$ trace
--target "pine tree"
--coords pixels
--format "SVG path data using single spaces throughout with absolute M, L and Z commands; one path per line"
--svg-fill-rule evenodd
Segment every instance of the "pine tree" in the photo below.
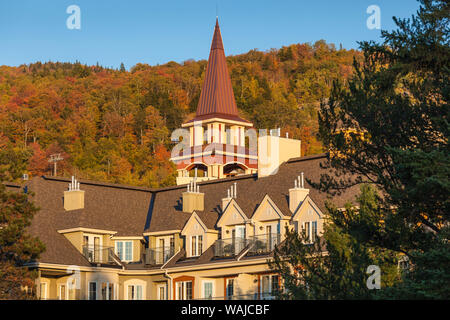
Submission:
M 301 232 L 291 231 L 287 233 L 286 239 L 281 247 L 276 249 L 271 267 L 274 271 L 282 275 L 285 291 L 279 293 L 279 299 L 372 299 L 377 297 L 374 290 L 367 286 L 368 275 L 367 268 L 372 265 L 379 266 L 382 271 L 380 279 L 382 289 L 391 286 L 398 280 L 397 263 L 397 254 L 393 251 L 368 245 L 360 241 L 350 231 L 351 226 L 341 219 L 343 212 L 332 205 L 328 205 L 323 235 L 312 244 L 308 244 L 306 235 Z M 371 216 L 375 218 L 379 218 L 378 203 L 379 199 L 373 188 L 364 184 L 361 188 L 361 194 L 357 199 L 359 210 L 355 209 L 351 203 L 346 204 L 346 214 L 352 216 Z
M 380 216 L 376 221 L 369 215 L 356 215 L 345 221 L 352 236 L 365 245 L 393 250 L 407 255 L 412 269 L 404 274 L 404 281 L 390 289 L 380 292 L 381 296 L 395 298 L 448 298 L 450 294 L 450 248 L 448 236 L 449 232 L 450 156 L 448 141 L 449 135 L 449 68 L 450 64 L 449 25 L 450 5 L 448 1 L 436 0 L 421 0 L 421 8 L 412 19 L 393 19 L 399 28 L 391 32 L 382 31 L 383 43 L 361 42 L 361 48 L 364 53 L 364 62 L 354 63 L 355 75 L 346 85 L 336 82 L 327 105 L 322 105 L 319 118 L 320 137 L 330 152 L 329 166 L 337 175 L 324 175 L 316 186 L 325 191 L 334 192 L 362 182 L 373 184 L 383 195 L 380 204 Z M 356 179 L 343 178 L 343 173 L 351 173 Z
M 38 258 L 40 253 L 44 252 L 45 246 L 35 237 L 33 237 L 27 233 L 27 227 L 29 227 L 32 219 L 38 210 L 30 200 L 28 194 L 17 192 L 8 191 L 5 186 L 2 179 L 4 175 L 0 173 L 0 299 L 31 299 L 35 297 L 34 282 L 37 274 L 24 265 Z

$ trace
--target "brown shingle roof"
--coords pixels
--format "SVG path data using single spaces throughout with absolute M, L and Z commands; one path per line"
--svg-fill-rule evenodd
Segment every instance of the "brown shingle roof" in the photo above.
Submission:
M 186 186 L 178 186 L 156 189 L 123 186 L 84 180 L 80 180 L 81 190 L 85 190 L 85 209 L 66 212 L 63 207 L 63 193 L 67 188 L 70 179 L 47 177 L 36 177 L 25 184 L 35 193 L 34 201 L 41 209 L 34 218 L 30 229 L 32 234 L 38 236 L 45 244 L 47 248 L 39 261 L 62 264 L 89 265 L 87 261 L 70 243 L 63 235 L 59 234 L 57 230 L 81 227 L 114 231 L 120 236 L 141 236 L 144 231 L 154 232 L 169 230 L 181 230 L 192 214 L 182 212 L 181 198 Z M 268 194 L 284 215 L 290 215 L 288 193 L 294 185 L 294 180 L 302 171 L 309 180 L 318 181 L 323 170 L 319 164 L 326 160 L 325 155 L 293 159 L 281 165 L 277 174 L 258 179 L 256 175 L 247 175 L 199 183 L 201 192 L 205 193 L 204 211 L 196 212 L 208 228 L 214 228 L 221 214 L 221 199 L 227 195 L 227 190 L 233 183 L 237 183 L 237 202 L 247 216 L 251 217 L 265 195 Z M 332 200 L 338 206 L 343 206 L 347 200 L 352 200 L 359 191 L 359 187 L 353 187 Z M 328 196 L 310 187 L 310 198 L 323 210 Z
M 200 192 L 205 193 L 204 200 L 204 211 L 196 212 L 208 228 L 214 228 L 221 212 L 220 206 L 223 198 L 227 196 L 227 189 L 236 182 L 237 186 L 237 196 L 235 200 L 247 216 L 251 217 L 267 193 L 284 215 L 291 215 L 289 208 L 289 189 L 294 187 L 294 181 L 303 171 L 306 178 L 319 182 L 321 174 L 325 172 L 319 165 L 326 160 L 326 155 L 320 155 L 293 159 L 281 165 L 277 174 L 258 179 L 256 175 L 249 175 L 198 183 L 200 187 Z M 189 218 L 190 214 L 182 212 L 181 194 L 186 187 L 178 187 L 162 192 L 156 192 L 150 225 L 146 231 L 153 232 L 171 229 L 181 229 Z M 331 199 L 329 195 L 312 188 L 305 182 L 305 187 L 310 189 L 310 196 L 323 212 L 325 209 L 325 203 L 327 199 Z M 359 189 L 356 185 L 338 197 L 333 198 L 333 203 L 342 207 L 348 200 L 354 200 L 355 195 L 359 193 Z

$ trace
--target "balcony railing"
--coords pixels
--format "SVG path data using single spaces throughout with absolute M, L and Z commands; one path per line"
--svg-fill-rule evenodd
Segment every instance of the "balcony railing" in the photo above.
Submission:
M 166 263 L 174 254 L 174 247 L 168 246 L 164 247 L 162 247 L 152 248 L 146 249 L 145 259 L 144 257 L 145 264 L 152 265 L 157 265 Z
M 236 237 L 237 238 L 232 238 L 217 240 L 214 245 L 214 256 L 217 257 L 231 257 L 236 255 L 240 253 L 249 243 L 248 239 Z
M 87 258 L 89 262 L 99 264 L 120 264 L 120 260 L 114 252 L 113 246 L 112 247 L 86 245 L 83 248 L 83 255 Z
M 277 245 L 281 242 L 281 235 L 278 233 L 271 233 L 267 234 L 259 235 L 250 237 L 251 244 L 249 248 L 248 255 L 258 255 L 267 254 L 273 251 Z

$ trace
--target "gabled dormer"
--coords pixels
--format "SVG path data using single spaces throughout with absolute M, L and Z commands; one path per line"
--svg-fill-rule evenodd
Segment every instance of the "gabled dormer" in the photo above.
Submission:
M 250 220 L 245 214 L 238 204 L 234 198 L 231 198 L 224 211 L 220 217 L 217 223 L 217 227 L 221 229 L 221 238 L 223 239 L 233 237 L 233 235 L 238 237 L 245 238 L 249 234 L 250 228 Z
M 211 245 L 217 240 L 218 232 L 212 229 L 208 229 L 196 212 L 193 212 L 183 228 L 181 234 L 185 240 L 185 245 L 186 257 L 194 257 L 199 256 Z
M 292 221 L 297 232 L 304 232 L 310 242 L 315 241 L 316 237 L 321 235 L 323 231 L 324 215 L 320 209 L 311 198 L 307 195 L 296 212 L 292 217 Z
M 270 197 L 267 193 L 255 211 L 251 218 L 254 224 L 255 229 L 254 234 L 255 236 L 267 234 L 279 234 L 284 235 L 285 231 L 285 227 L 288 227 L 290 216 L 285 216 L 282 212 Z

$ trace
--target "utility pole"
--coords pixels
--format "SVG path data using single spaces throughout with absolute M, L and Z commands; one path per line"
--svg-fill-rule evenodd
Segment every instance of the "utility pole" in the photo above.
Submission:
M 63 160 L 63 159 L 60 154 L 52 154 L 51 156 L 50 154 L 50 159 L 47 161 L 51 163 L 53 162 L 54 166 L 53 171 L 53 176 L 56 176 L 57 174 L 57 162 Z

